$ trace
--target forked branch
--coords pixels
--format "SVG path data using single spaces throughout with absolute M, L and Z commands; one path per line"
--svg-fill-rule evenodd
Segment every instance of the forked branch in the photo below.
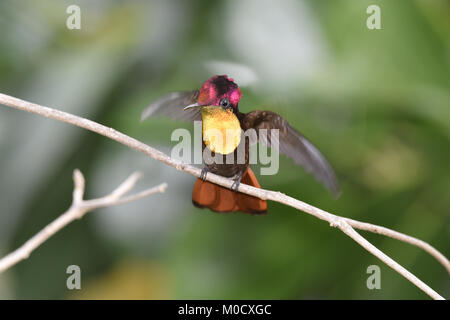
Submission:
M 85 188 L 85 180 L 81 172 L 78 169 L 74 171 L 73 178 L 74 182 L 73 201 L 71 207 L 65 212 L 17 249 L 1 259 L 0 260 L 0 273 L 6 270 L 21 261 L 28 258 L 33 251 L 57 232 L 75 220 L 80 219 L 87 213 L 99 208 L 108 207 L 134 201 L 156 193 L 163 193 L 167 187 L 166 182 L 157 186 L 129 196 L 125 196 L 134 186 L 141 175 L 137 173 L 133 174 L 108 195 L 94 200 L 83 200 Z

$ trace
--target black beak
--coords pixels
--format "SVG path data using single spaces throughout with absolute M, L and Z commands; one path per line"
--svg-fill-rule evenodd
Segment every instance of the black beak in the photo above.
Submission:
M 189 105 L 185 107 L 184 106 L 184 110 L 187 110 L 192 108 L 201 107 L 198 103 L 194 103 L 194 104 Z

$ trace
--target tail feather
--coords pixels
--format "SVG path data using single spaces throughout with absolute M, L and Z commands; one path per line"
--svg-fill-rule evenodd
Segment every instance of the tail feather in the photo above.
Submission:
M 194 205 L 201 208 L 207 208 L 217 212 L 233 212 L 240 211 L 255 214 L 263 214 L 267 212 L 267 202 L 258 198 L 237 192 L 231 190 L 201 179 L 197 179 L 194 186 L 192 200 Z M 261 188 L 252 170 L 249 167 L 242 177 L 241 182 L 258 188 Z

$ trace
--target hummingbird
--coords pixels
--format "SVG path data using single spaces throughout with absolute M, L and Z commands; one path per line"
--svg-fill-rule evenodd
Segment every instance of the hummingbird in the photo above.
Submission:
M 267 204 L 265 200 L 237 192 L 240 182 L 259 188 L 261 187 L 249 164 L 249 137 L 241 138 L 241 130 L 254 129 L 259 137 L 262 129 L 279 129 L 279 152 L 292 159 L 297 165 L 301 166 L 310 173 L 330 191 L 336 197 L 340 194 L 339 187 L 335 173 L 327 160 L 317 148 L 295 129 L 281 116 L 275 112 L 258 110 L 247 113 L 241 113 L 238 106 L 242 96 L 242 92 L 234 80 L 226 75 L 215 75 L 204 82 L 199 90 L 169 93 L 151 104 L 142 112 L 141 121 L 151 116 L 166 116 L 176 120 L 187 121 L 202 121 L 202 150 L 208 147 L 211 155 L 223 154 L 223 161 L 208 161 L 194 185 L 192 195 L 192 202 L 196 207 L 209 209 L 216 212 L 233 212 L 240 211 L 245 213 L 258 214 L 267 213 Z M 227 137 L 226 143 L 219 143 L 207 134 L 209 129 L 231 129 L 232 135 L 230 144 Z M 205 180 L 208 172 L 233 179 L 234 183 L 230 189 L 217 185 Z M 245 143 L 245 161 L 225 161 L 225 157 L 233 151 L 235 160 L 238 148 L 241 143 Z M 263 140 L 269 148 L 272 144 L 270 134 Z

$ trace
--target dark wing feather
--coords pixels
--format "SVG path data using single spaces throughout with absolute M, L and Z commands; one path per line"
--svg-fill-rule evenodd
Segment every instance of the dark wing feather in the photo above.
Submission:
M 257 132 L 259 137 L 266 145 L 271 146 L 271 135 L 269 130 L 266 135 L 259 135 L 259 129 L 279 129 L 279 152 L 294 160 L 295 163 L 305 168 L 306 171 L 312 174 L 329 190 L 337 197 L 340 193 L 337 179 L 333 170 L 328 162 L 318 149 L 311 144 L 307 139 L 290 125 L 286 120 L 276 113 L 268 111 L 254 111 L 245 115 L 243 121 L 244 129 L 254 128 Z
M 166 116 L 176 120 L 191 121 L 201 121 L 201 114 L 199 108 L 191 108 L 187 110 L 182 109 L 187 106 L 197 102 L 198 94 L 199 94 L 198 89 L 194 91 L 184 92 L 176 92 L 170 93 L 162 97 L 148 106 L 147 108 L 143 110 L 141 117 L 141 122 L 151 116 Z

